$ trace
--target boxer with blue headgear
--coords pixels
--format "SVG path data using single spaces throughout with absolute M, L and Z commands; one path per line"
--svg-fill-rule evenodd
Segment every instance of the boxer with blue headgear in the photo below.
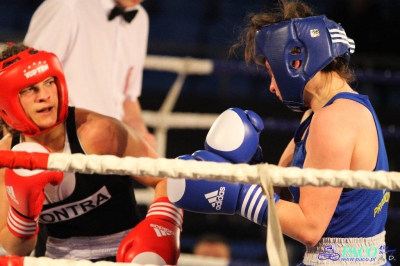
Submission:
M 306 84 L 317 72 L 321 70 L 337 57 L 342 56 L 349 58 L 349 54 L 354 52 L 355 45 L 353 40 L 348 38 L 342 26 L 328 19 L 323 15 L 304 18 L 295 18 L 285 22 L 277 23 L 261 28 L 256 34 L 256 56 L 261 55 L 268 61 L 280 90 L 283 102 L 290 108 L 295 111 L 307 109 L 304 102 L 303 97 L 304 88 Z M 297 60 L 301 63 L 296 69 L 293 62 Z
M 286 106 L 295 111 L 303 111 L 309 109 L 304 115 L 301 123 L 283 153 L 278 164 L 284 167 L 290 167 L 359 171 L 388 171 L 388 161 L 381 126 L 367 95 L 358 94 L 351 84 L 356 79 L 349 63 L 350 55 L 355 49 L 354 41 L 348 37 L 342 26 L 323 15 L 315 14 L 308 5 L 300 1 L 280 1 L 280 8 L 267 12 L 249 15 L 247 25 L 234 48 L 245 45 L 245 61 L 252 61 L 266 68 L 271 78 L 270 89 Z M 285 188 L 293 195 L 290 200 L 277 190 L 280 199 L 276 203 L 276 208 L 283 233 L 305 245 L 307 249 L 302 262 L 298 265 L 365 265 L 370 263 L 374 265 L 390 265 L 383 252 L 378 252 L 380 247 L 385 247 L 385 226 L 390 192 L 386 190 L 374 190 L 333 187 L 327 184 L 323 187 L 302 186 Z M 366 246 L 371 251 L 367 257 Z M 326 251 L 339 255 L 334 257 Z M 360 259 L 354 261 L 355 256 Z

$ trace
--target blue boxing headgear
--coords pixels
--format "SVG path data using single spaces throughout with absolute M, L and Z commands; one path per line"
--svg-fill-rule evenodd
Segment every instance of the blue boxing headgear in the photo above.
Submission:
M 294 111 L 303 111 L 307 109 L 304 105 L 303 94 L 306 83 L 319 71 L 329 64 L 335 58 L 339 56 L 349 56 L 349 53 L 353 53 L 355 48 L 354 41 L 347 36 L 342 26 L 331 20 L 327 19 L 325 15 L 302 18 L 298 18 L 274 24 L 264 27 L 257 31 L 255 39 L 255 43 L 256 47 L 255 56 L 263 55 L 268 62 L 272 70 L 284 103 Z M 300 60 L 301 64 L 299 68 L 293 68 L 292 62 L 296 60 Z M 290 52 L 296 47 L 300 48 L 300 53 L 295 54 Z

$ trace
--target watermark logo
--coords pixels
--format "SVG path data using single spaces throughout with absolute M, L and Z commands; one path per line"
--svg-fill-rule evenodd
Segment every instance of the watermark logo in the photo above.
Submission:
M 387 259 L 390 261 L 396 261 L 395 257 L 394 256 L 395 251 L 396 253 L 396 249 L 394 249 L 390 250 L 387 246 L 382 246 L 384 245 L 380 246 L 380 254 L 387 254 Z
M 390 250 L 387 246 L 382 245 L 378 247 L 379 246 L 359 246 L 355 247 L 351 246 L 344 246 L 338 247 L 335 245 L 326 245 L 323 251 L 318 254 L 318 260 L 329 260 L 333 262 L 381 262 L 385 262 L 385 257 L 390 261 L 396 261 L 394 254 L 396 250 L 394 249 Z
M 318 259 L 321 260 L 330 260 L 335 261 L 339 260 L 340 256 L 340 254 L 335 252 L 334 253 L 334 249 L 332 245 L 327 245 L 329 246 L 324 247 L 324 251 L 319 253 L 318 255 Z

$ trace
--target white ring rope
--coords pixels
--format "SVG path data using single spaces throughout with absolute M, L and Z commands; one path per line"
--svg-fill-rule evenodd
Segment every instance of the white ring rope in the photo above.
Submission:
M 142 176 L 147 175 L 157 177 L 186 178 L 193 179 L 221 180 L 229 182 L 236 182 L 254 184 L 261 184 L 261 179 L 268 178 L 274 186 L 303 186 L 307 185 L 322 186 L 330 186 L 352 188 L 383 189 L 389 189 L 393 191 L 400 191 L 400 173 L 394 172 L 379 171 L 375 172 L 368 171 L 334 170 L 302 169 L 295 167 L 281 167 L 267 163 L 253 166 L 245 164 L 237 164 L 182 160 L 161 158 L 156 159 L 148 158 L 139 158 L 129 157 L 121 158 L 110 155 L 94 155 L 53 153 L 49 154 L 48 165 L 48 169 L 67 172 L 71 172 L 126 175 L 125 174 Z M 265 174 L 261 175 L 259 168 L 263 168 Z
M 86 260 L 80 260 L 74 261 L 76 260 L 58 259 L 53 259 L 45 257 L 36 258 L 34 257 L 25 257 L 24 260 L 24 266 L 121 266 L 125 266 L 128 264 L 126 263 L 120 263 L 104 261 L 93 262 Z M 147 264 L 143 265 L 141 264 L 131 263 L 128 265 L 133 266 L 157 266 L 152 264 Z
M 120 266 L 124 265 L 135 266 L 157 266 L 152 264 L 120 263 L 104 261 L 93 262 L 86 260 L 79 260 L 57 259 L 53 259 L 45 257 L 41 257 L 37 258 L 33 257 L 24 257 L 24 266 Z M 210 266 L 229 266 L 229 260 L 221 258 L 208 257 L 189 254 L 182 253 L 179 258 L 177 265 L 180 266 L 201 266 L 205 265 Z
M 166 115 L 164 115 L 158 112 L 152 111 L 143 111 L 143 117 L 147 125 L 154 128 L 158 127 L 163 128 L 188 129 L 206 129 L 208 130 L 218 117 L 220 115 L 218 114 L 189 113 L 176 112 Z
M 126 263 L 120 263 L 105 261 L 92 262 L 88 260 L 74 260 L 58 259 L 54 259 L 43 257 L 38 258 L 30 257 L 25 257 L 24 260 L 24 266 L 78 266 L 120 266 L 124 265 L 126 266 Z M 128 265 L 137 266 L 141 265 L 140 264 L 132 263 Z
M 174 57 L 170 56 L 166 56 L 148 55 L 145 62 L 145 66 L 144 66 L 146 70 L 161 71 L 167 72 L 182 73 L 196 75 L 208 75 L 214 72 L 214 68 L 213 61 L 209 59 L 197 59 L 188 57 L 184 58 Z

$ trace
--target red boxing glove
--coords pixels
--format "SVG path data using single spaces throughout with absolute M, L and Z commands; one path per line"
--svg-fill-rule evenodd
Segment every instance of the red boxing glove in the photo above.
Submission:
M 176 265 L 180 254 L 180 233 L 182 228 L 183 216 L 183 211 L 172 204 L 167 197 L 162 197 L 154 201 L 150 206 L 146 218 L 133 228 L 128 235 L 124 238 L 119 247 L 117 254 L 117 262 L 124 262 L 142 264 L 169 265 Z
M 0 266 L 22 266 L 24 265 L 24 261 L 23 257 L 15 256 L 16 255 L 12 256 L 0 256 Z
M 50 184 L 55 185 L 60 184 L 63 178 L 63 172 L 56 172 L 40 170 L 10 169 L 5 169 L 5 184 L 10 207 L 7 224 L 11 233 L 20 238 L 31 238 L 36 235 L 39 230 L 37 224 L 39 215 L 42 209 L 45 198 L 43 190 L 46 185 Z M 24 149 L 25 151 L 48 152 L 44 147 L 36 143 L 30 142 L 24 142 L 16 145 L 12 150 L 20 150 Z

